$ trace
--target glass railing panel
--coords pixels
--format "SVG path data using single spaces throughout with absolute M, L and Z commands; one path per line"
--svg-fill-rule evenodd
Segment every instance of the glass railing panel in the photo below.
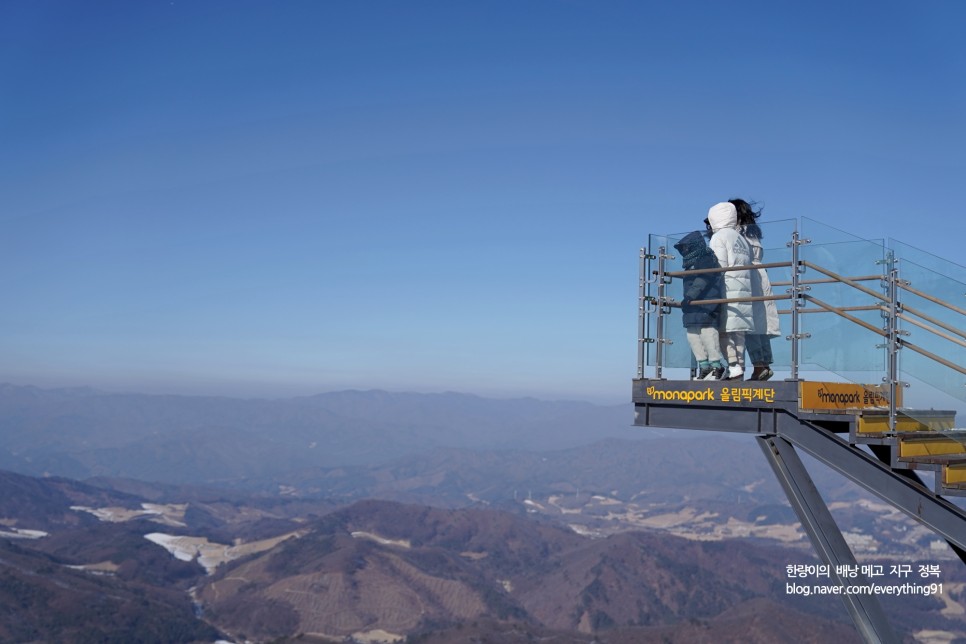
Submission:
M 900 326 L 904 345 L 899 354 L 901 371 L 959 400 L 966 401 L 966 375 L 957 370 L 966 367 L 966 318 L 963 312 L 966 292 L 966 284 L 904 258 L 898 262 L 899 276 L 903 284 L 899 297 L 902 307 Z
M 672 306 L 665 318 L 664 336 L 667 341 L 664 345 L 664 366 L 673 369 L 690 369 L 692 365 L 692 354 L 687 339 L 686 329 L 683 325 L 681 308 Z M 685 232 L 666 236 L 668 243 L 667 248 L 669 257 L 666 261 L 665 266 L 668 271 L 673 272 L 683 271 L 683 261 L 681 255 L 673 246 L 689 233 Z M 678 302 L 683 298 L 683 280 L 679 277 L 671 279 L 666 285 L 666 295 Z
M 665 340 L 660 345 L 656 342 L 645 343 L 646 366 L 653 367 L 657 365 L 659 351 L 661 355 L 661 363 L 664 368 L 690 368 L 690 354 L 680 316 L 680 309 L 672 307 L 665 315 L 658 315 L 653 301 L 662 295 L 679 300 L 681 296 L 681 283 L 679 279 L 667 278 L 662 284 L 658 279 L 657 272 L 662 263 L 664 272 L 680 271 L 682 266 L 680 258 L 674 246 L 686 233 L 663 235 L 649 235 L 648 253 L 656 257 L 649 261 L 649 273 L 647 277 L 646 294 L 653 302 L 647 305 L 651 312 L 646 318 L 645 337 L 656 341 L 661 336 Z M 675 375 L 665 374 L 665 377 L 683 377 L 679 374 Z
M 964 443 L 963 430 L 966 426 L 966 376 L 961 370 L 966 362 L 966 316 L 963 311 L 966 292 L 966 268 L 902 243 L 890 239 L 890 247 L 895 255 L 899 278 L 902 282 L 898 297 L 902 309 L 899 325 L 904 346 L 898 351 L 900 406 L 897 429 L 901 432 L 912 432 L 924 436 L 942 433 L 952 440 L 946 443 L 929 438 L 910 450 L 929 444 L 929 455 L 938 461 L 963 451 L 956 443 Z
M 811 366 L 845 375 L 848 379 L 857 381 L 880 380 L 885 369 L 885 338 L 880 334 L 884 326 L 881 307 L 884 294 L 882 283 L 886 250 L 881 241 L 863 239 L 815 221 L 802 218 L 802 237 L 811 241 L 800 246 L 799 258 L 807 264 L 799 279 L 806 288 L 807 304 L 800 318 L 800 332 L 807 334 L 800 344 L 800 367 L 806 369 Z
M 900 328 L 910 334 L 902 337 L 908 344 L 899 352 L 900 380 L 908 386 L 903 388 L 903 412 L 935 430 L 942 428 L 966 428 L 966 375 L 915 350 L 919 348 L 961 367 L 966 363 L 966 350 L 961 343 L 966 325 L 966 316 L 943 304 L 950 304 L 961 310 L 966 307 L 966 267 L 890 238 L 889 245 L 898 260 L 899 278 L 909 282 L 908 288 L 901 290 L 899 299 L 905 309 L 903 314 L 908 320 L 900 320 Z M 951 418 L 940 413 L 939 428 L 933 410 L 953 412 Z M 934 322 L 926 321 L 921 315 L 929 316 Z M 928 330 L 909 320 L 927 325 Z M 939 333 L 949 336 L 945 340 Z
M 964 442 L 963 431 L 966 427 L 966 403 L 961 396 L 954 396 L 934 387 L 931 383 L 920 380 L 910 372 L 900 372 L 900 378 L 905 386 L 901 387 L 898 412 L 900 419 L 899 431 L 913 431 L 920 432 L 925 430 L 946 435 L 960 442 Z M 908 419 L 918 422 L 920 426 L 909 426 Z M 945 450 L 934 450 L 938 456 Z M 960 449 L 952 451 L 961 453 Z
M 833 244 L 843 242 L 852 242 L 865 241 L 881 247 L 885 246 L 883 238 L 867 238 L 806 217 L 802 217 L 800 226 L 801 238 L 811 240 L 812 244 L 820 245 Z
M 942 258 L 894 239 L 888 239 L 889 247 L 900 261 L 908 260 L 924 268 L 957 281 L 966 283 L 966 267 L 948 259 Z

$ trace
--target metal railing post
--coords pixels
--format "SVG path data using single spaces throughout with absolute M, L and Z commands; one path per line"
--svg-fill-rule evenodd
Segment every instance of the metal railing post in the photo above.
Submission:
M 899 314 L 901 310 L 901 305 L 898 300 L 899 294 L 899 272 L 894 255 L 889 251 L 886 262 L 888 273 L 887 287 L 888 297 L 886 316 L 886 330 L 888 335 L 887 346 L 887 375 L 885 379 L 889 389 L 889 432 L 896 432 L 897 412 L 896 402 L 899 383 L 899 376 L 898 353 L 901 346 L 899 323 Z
M 800 339 L 809 337 L 809 334 L 803 334 L 800 330 L 800 312 L 803 306 L 802 294 L 807 287 L 800 284 L 800 275 L 804 270 L 799 255 L 799 247 L 804 244 L 810 243 L 809 239 L 800 239 L 797 229 L 792 234 L 792 240 L 787 244 L 791 249 L 792 260 L 791 265 L 792 270 L 791 281 L 791 287 L 788 292 L 791 296 L 791 334 L 785 338 L 791 341 L 791 368 L 790 379 L 796 381 L 799 377 Z
M 644 367 L 646 359 L 645 339 L 646 327 L 646 315 L 647 253 L 645 248 L 641 248 L 639 256 L 639 315 L 638 336 L 637 379 L 643 379 L 644 375 Z
M 665 275 L 666 269 L 665 263 L 668 258 L 666 247 L 661 246 L 658 251 L 657 258 L 658 262 L 656 303 L 657 317 L 655 325 L 656 336 L 655 341 L 655 374 L 657 379 L 663 379 L 664 343 L 665 345 L 664 329 L 665 307 L 667 295 L 667 280 Z

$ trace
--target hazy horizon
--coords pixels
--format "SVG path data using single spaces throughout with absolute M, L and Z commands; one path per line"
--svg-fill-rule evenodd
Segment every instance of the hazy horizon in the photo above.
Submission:
M 33 388 L 50 391 L 63 390 L 82 390 L 87 389 L 106 394 L 118 394 L 199 397 L 222 397 L 226 398 L 279 400 L 351 392 L 383 392 L 394 395 L 453 395 L 474 397 L 489 400 L 536 400 L 542 402 L 566 402 L 581 403 L 604 407 L 631 405 L 629 386 L 626 400 L 607 401 L 565 396 L 545 396 L 508 393 L 502 396 L 497 392 L 484 392 L 450 389 L 411 389 L 373 386 L 346 387 L 325 389 L 315 388 L 306 385 L 272 394 L 256 384 L 250 385 L 250 393 L 226 383 L 213 385 L 210 390 L 201 390 L 194 386 L 181 388 L 163 385 L 151 386 L 126 387 L 120 383 L 99 385 L 81 382 L 40 384 L 33 382 L 14 382 L 6 380 L 0 382 L 0 387 L 7 386 L 22 388 Z

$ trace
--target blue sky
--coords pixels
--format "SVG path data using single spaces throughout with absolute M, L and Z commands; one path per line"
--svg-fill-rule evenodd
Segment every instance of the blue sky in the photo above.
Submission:
M 506 2 L 24 1 L 0 3 L 0 293 L 0 381 L 42 385 L 90 385 L 118 390 L 284 396 L 347 388 L 470 392 L 485 395 L 627 401 L 635 368 L 638 251 L 650 234 L 694 229 L 716 201 L 740 195 L 763 203 L 766 219 L 813 218 L 871 238 L 891 236 L 961 263 L 966 139 L 966 6 L 958 2 Z

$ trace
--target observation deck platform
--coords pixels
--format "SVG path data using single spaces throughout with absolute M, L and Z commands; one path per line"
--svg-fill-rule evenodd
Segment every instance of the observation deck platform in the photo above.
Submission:
M 882 386 L 827 382 L 797 381 L 684 381 L 640 379 L 633 381 L 634 424 L 638 426 L 733 432 L 765 436 L 780 435 L 789 424 L 802 424 L 836 439 L 847 450 L 861 444 L 880 446 L 875 451 L 890 456 L 885 463 L 892 470 L 929 470 L 937 472 L 933 492 L 938 495 L 966 496 L 966 430 L 955 428 L 956 410 L 933 410 L 896 409 L 895 431 L 890 428 L 890 412 L 887 393 Z
M 857 562 L 797 452 L 803 451 L 938 534 L 966 564 L 966 511 L 947 497 L 966 497 L 966 429 L 956 426 L 966 409 L 966 268 L 893 240 L 866 240 L 805 218 L 760 224 L 764 263 L 687 269 L 672 250 L 680 246 L 694 255 L 694 234 L 652 235 L 640 256 L 638 368 L 632 387 L 635 426 L 731 432 L 754 436 L 818 555 L 840 584 L 853 583 L 833 571 Z M 709 291 L 726 296 L 703 300 L 690 290 L 687 305 L 730 311 L 732 306 L 773 307 L 781 322 L 781 334 L 765 337 L 765 329 L 757 328 L 756 345 L 769 344 L 767 364 L 777 373 L 769 380 L 694 380 L 698 332 L 683 325 L 684 281 L 744 270 L 753 284 L 751 295 L 728 298 L 725 290 Z M 868 642 L 898 642 L 875 596 L 842 596 L 861 636 Z M 702 365 L 716 359 L 707 346 Z M 804 378 L 803 372 L 820 374 L 818 378 Z M 743 349 L 736 364 L 744 365 Z

